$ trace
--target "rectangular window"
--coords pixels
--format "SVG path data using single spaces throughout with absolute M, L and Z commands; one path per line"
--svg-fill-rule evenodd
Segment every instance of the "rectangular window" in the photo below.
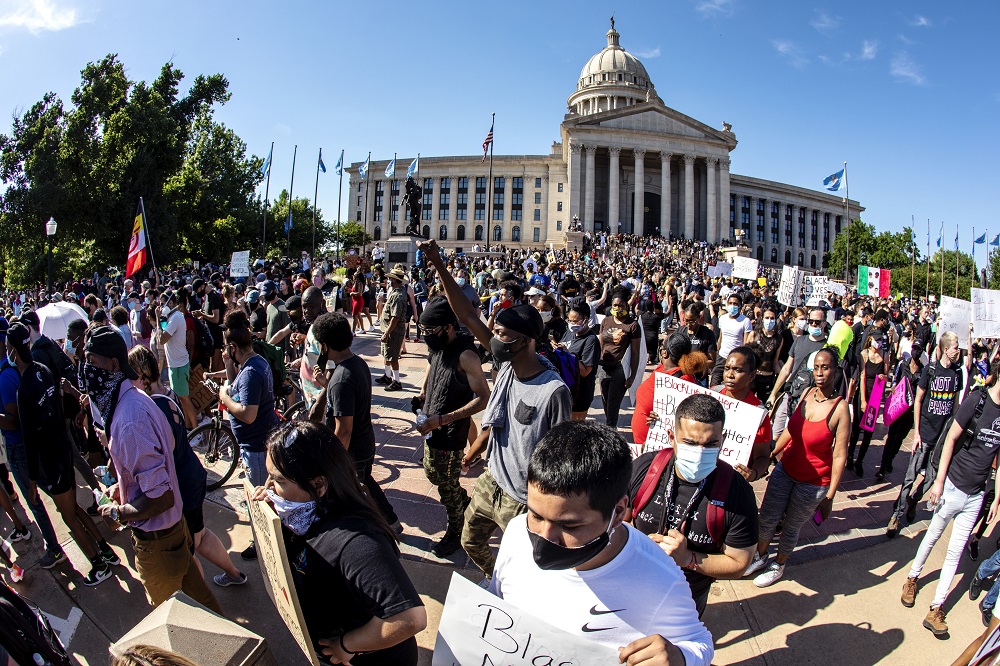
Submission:
M 557 211 L 562 211 L 563 209 L 563 202 L 559 201 L 561 202 L 557 202 Z
M 467 220 L 467 209 L 463 207 L 457 209 L 456 214 L 456 219 L 461 220 Z
M 540 242 L 540 228 L 536 227 L 534 228 L 533 229 L 533 242 L 537 243 Z
M 451 178 L 447 177 L 441 178 L 441 182 L 440 186 L 442 191 L 450 189 Z
M 561 220 L 557 220 L 556 225 L 557 231 L 561 231 L 562 229 L 562 222 Z M 561 183 L 560 186 L 561 188 Z
M 505 177 L 494 177 L 494 191 L 498 190 L 502 192 L 504 188 L 505 184 Z
M 434 181 L 432 178 L 425 178 L 424 180 L 423 189 L 424 193 L 431 192 L 433 191 Z
M 475 214 L 474 218 L 477 220 L 484 220 L 485 218 L 485 209 L 480 208 L 476 208 L 475 210 Z
M 501 192 L 494 192 L 493 199 L 494 208 L 498 208 L 502 209 L 504 202 L 504 194 L 501 190 Z
M 540 192 L 536 192 L 534 196 L 534 202 L 537 206 L 541 204 L 541 194 Z
M 458 179 L 458 187 L 459 191 L 468 189 L 468 177 L 462 177 Z
M 493 220 L 503 220 L 503 212 L 502 208 L 494 208 L 493 211 Z
M 477 192 L 475 195 L 475 202 L 477 207 L 481 206 L 485 207 L 486 200 L 486 196 L 485 192 Z
M 477 191 L 481 189 L 485 192 L 486 186 L 486 177 L 476 177 L 476 187 Z
M 535 180 L 535 186 L 536 188 L 540 188 L 542 184 L 542 180 L 540 177 L 536 177 Z
M 557 185 L 557 191 L 561 193 L 562 191 L 563 193 L 563 183 L 559 182 Z
M 512 192 L 512 198 L 511 200 L 512 206 L 518 206 L 522 205 L 523 201 L 523 193 L 516 191 Z
M 516 190 L 517 189 L 523 189 L 523 177 L 514 177 L 512 180 L 512 188 Z
M 463 207 L 467 206 L 468 202 L 468 193 L 466 192 L 459 191 L 457 195 L 457 203 L 459 207 Z
M 522 210 L 518 208 L 519 209 L 511 209 L 511 221 L 518 221 L 522 220 Z
M 541 219 L 541 210 L 536 208 L 537 209 L 534 209 L 533 219 L 536 221 L 540 221 Z
M 374 212 L 374 220 L 377 221 L 382 221 L 383 217 L 381 209 Z
M 441 192 L 439 195 L 439 203 L 441 207 L 445 207 L 450 205 L 450 192 Z
M 448 220 L 449 218 L 449 209 L 447 208 L 439 208 L 439 220 Z
M 763 230 L 758 230 L 757 233 L 757 241 L 762 243 L 764 240 L 764 234 Z
M 771 238 L 771 242 L 773 245 L 777 245 L 779 241 L 779 235 L 776 231 L 772 231 Z

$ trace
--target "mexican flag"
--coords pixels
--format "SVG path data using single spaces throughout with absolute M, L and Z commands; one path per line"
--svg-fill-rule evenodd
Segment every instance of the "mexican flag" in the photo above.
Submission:
M 859 266 L 858 273 L 858 291 L 859 295 L 868 295 L 878 298 L 889 295 L 890 270 L 884 270 L 877 267 L 863 266 Z

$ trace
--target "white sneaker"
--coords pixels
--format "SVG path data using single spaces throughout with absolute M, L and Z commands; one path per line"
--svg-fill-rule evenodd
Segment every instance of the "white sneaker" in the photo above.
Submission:
M 775 561 L 768 566 L 765 571 L 756 577 L 753 582 L 757 587 L 762 588 L 772 585 L 783 577 L 784 565 L 779 564 Z
M 368 333 L 375 332 L 375 329 L 376 330 L 374 326 L 370 326 L 368 329 Z
M 768 561 L 766 554 L 762 558 L 756 551 L 750 564 L 743 575 L 748 576 L 755 574 L 766 566 Z

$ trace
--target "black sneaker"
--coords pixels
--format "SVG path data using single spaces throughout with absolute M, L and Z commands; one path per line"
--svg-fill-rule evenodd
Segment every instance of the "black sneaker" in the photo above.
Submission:
M 50 569 L 63 562 L 66 561 L 65 553 L 61 551 L 53 553 L 53 552 L 46 551 L 40 559 L 38 564 L 44 569 Z
M 101 546 L 99 550 L 103 561 L 109 565 L 116 566 L 122 563 L 119 557 L 111 547 L 108 545 L 106 546 Z
M 883 469 L 881 469 L 875 474 L 874 479 L 876 482 L 880 482 L 884 481 L 885 475 L 885 473 Z
M 398 391 L 403 390 L 402 384 L 398 381 L 392 381 L 387 387 L 386 385 L 385 391 L 389 392 L 390 391 Z
M 461 536 L 460 532 L 446 532 L 442 538 L 432 549 L 432 554 L 439 558 L 446 558 L 461 548 Z
M 392 381 L 387 375 L 383 375 L 374 381 L 374 383 L 382 385 L 388 385 L 392 383 Z
M 21 541 L 28 540 L 31 538 L 31 534 L 26 526 L 20 530 L 15 529 L 9 536 L 8 539 L 11 543 L 15 543 Z
M 969 556 L 973 561 L 977 561 L 979 556 L 979 538 L 975 538 L 970 541 L 968 547 Z
M 94 587 L 112 576 L 110 565 L 103 561 L 100 566 L 95 566 L 87 576 L 82 581 L 85 586 Z
M 916 519 L 916 514 L 918 501 L 911 497 L 906 499 L 906 511 L 905 516 L 908 523 L 913 523 Z
M 982 620 L 984 626 L 988 628 L 990 624 L 993 617 L 993 609 L 989 609 L 984 607 L 983 602 L 985 601 L 985 597 L 982 602 L 979 603 L 979 608 L 981 612 Z
M 251 542 L 249 546 L 241 552 L 241 557 L 245 560 L 257 560 L 257 553 L 255 543 Z
M 980 595 L 982 590 L 982 586 L 983 580 L 978 577 L 978 575 L 974 575 L 970 585 L 968 593 L 970 600 L 976 600 Z

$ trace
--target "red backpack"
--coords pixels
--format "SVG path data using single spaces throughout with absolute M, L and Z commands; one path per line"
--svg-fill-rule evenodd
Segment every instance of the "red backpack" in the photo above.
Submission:
M 725 502 L 736 471 L 728 464 L 720 460 L 716 467 L 716 477 L 713 481 L 706 518 L 708 532 L 715 546 L 720 549 L 724 543 L 725 509 Z M 667 448 L 657 452 L 652 461 L 633 501 L 633 519 L 651 500 L 662 476 L 672 457 L 673 449 Z

